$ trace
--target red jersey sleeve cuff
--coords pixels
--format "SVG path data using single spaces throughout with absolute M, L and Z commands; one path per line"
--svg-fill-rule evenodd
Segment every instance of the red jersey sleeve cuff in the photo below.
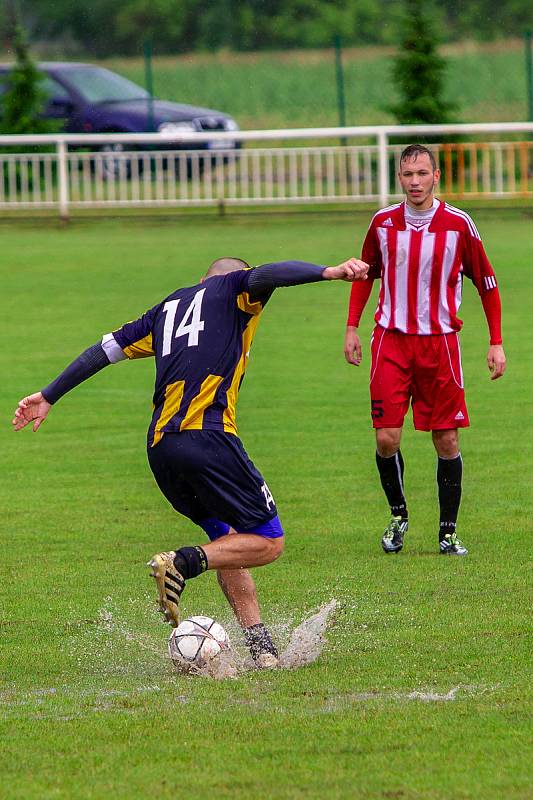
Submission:
M 358 327 L 362 313 L 370 295 L 372 290 L 373 280 L 369 278 L 365 281 L 357 281 L 352 284 L 350 296 L 347 326 L 351 326 Z
M 498 345 L 502 344 L 501 322 L 501 301 L 498 289 L 499 288 L 495 287 L 485 292 L 481 296 L 482 303 L 489 330 L 491 345 Z

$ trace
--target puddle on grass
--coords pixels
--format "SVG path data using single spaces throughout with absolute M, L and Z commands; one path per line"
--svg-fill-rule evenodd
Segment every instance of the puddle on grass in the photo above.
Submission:
M 160 640 L 154 641 L 148 634 L 134 632 L 112 599 L 108 597 L 99 612 L 96 628 L 97 648 L 94 648 L 95 629 L 91 630 L 92 647 L 83 647 L 78 661 L 85 660 L 89 655 L 94 660 L 106 660 L 106 673 L 114 669 L 115 674 L 135 666 L 136 659 L 131 658 L 132 647 L 156 657 L 157 662 L 170 662 L 169 657 Z M 270 626 L 277 642 L 287 641 L 281 648 L 279 668 L 294 669 L 311 664 L 319 658 L 326 643 L 325 634 L 338 603 L 333 599 L 321 606 L 319 610 L 305 619 L 293 629 L 291 622 L 284 620 Z M 229 634 L 232 647 L 220 654 L 202 668 L 190 667 L 181 669 L 174 665 L 177 671 L 186 674 L 194 674 L 219 680 L 234 678 L 257 669 L 244 646 L 238 644 L 242 638 L 242 633 L 235 619 L 220 621 Z M 127 646 L 128 657 L 121 651 L 121 643 Z
M 291 632 L 288 644 L 280 653 L 279 668 L 286 669 L 296 669 L 313 663 L 319 658 L 326 643 L 325 634 L 332 615 L 338 605 L 337 600 L 333 599 L 320 607 L 319 611 L 305 619 Z M 230 650 L 222 652 L 201 668 L 186 668 L 182 670 L 179 665 L 175 665 L 178 672 L 192 673 L 220 680 L 237 677 L 243 674 L 257 669 L 249 655 L 243 658 L 233 646 Z
M 71 635 L 64 643 L 65 653 L 77 660 L 81 670 L 74 684 L 65 672 L 65 681 L 59 686 L 50 686 L 23 691 L 10 686 L 0 692 L 0 716 L 63 720 L 77 719 L 95 713 L 110 713 L 131 714 L 142 713 L 145 706 L 143 698 L 150 694 L 187 689 L 183 682 L 178 680 L 166 649 L 167 628 L 163 624 L 154 626 L 154 611 L 149 595 L 119 603 L 107 597 L 95 620 L 74 622 Z M 327 644 L 327 633 L 339 604 L 334 598 L 299 622 L 288 616 L 286 609 L 280 610 L 274 623 L 268 625 L 280 650 L 280 669 L 293 670 L 314 663 L 328 646 L 334 651 L 336 643 Z M 409 702 L 437 703 L 453 701 L 495 689 L 490 687 L 460 685 L 440 693 L 428 687 L 399 693 L 394 691 L 331 692 L 316 708 L 310 709 L 309 713 L 331 713 L 347 711 L 356 704 L 378 702 L 404 703 Z M 197 674 L 216 680 L 227 680 L 251 675 L 255 667 L 244 644 L 241 628 L 229 610 L 218 618 L 229 634 L 232 648 L 208 664 L 207 668 Z M 187 693 L 172 696 L 175 702 L 186 704 L 192 699 Z

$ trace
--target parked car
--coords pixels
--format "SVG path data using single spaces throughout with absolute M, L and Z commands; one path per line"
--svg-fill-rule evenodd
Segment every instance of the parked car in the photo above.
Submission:
M 238 125 L 232 117 L 220 111 L 151 98 L 146 90 L 115 72 L 102 67 L 83 63 L 63 62 L 45 62 L 37 64 L 44 77 L 42 87 L 49 98 L 43 112 L 44 118 L 60 120 L 64 131 L 70 133 L 119 133 L 199 131 L 238 131 Z M 225 142 L 209 141 L 199 144 L 163 145 L 159 148 L 214 150 L 219 148 L 232 149 L 237 146 L 234 141 Z M 5 93 L 7 86 L 6 78 L 13 65 L 0 63 L 0 97 Z M 106 145 L 102 150 L 119 152 L 124 149 L 123 144 Z

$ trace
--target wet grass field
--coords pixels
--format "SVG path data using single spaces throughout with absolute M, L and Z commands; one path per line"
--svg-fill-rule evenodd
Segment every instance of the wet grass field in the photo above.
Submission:
M 278 563 L 254 571 L 265 618 L 283 649 L 295 628 L 336 599 L 319 659 L 301 668 L 249 673 L 224 681 L 175 675 L 165 655 L 168 630 L 155 612 L 154 591 L 144 564 L 155 551 L 201 542 L 204 534 L 172 512 L 154 485 L 143 446 L 150 413 L 152 366 L 149 360 L 111 366 L 58 402 L 38 434 L 9 430 L 17 399 L 44 386 L 79 352 L 180 285 L 194 283 L 215 256 L 234 254 L 255 264 L 292 257 L 333 264 L 358 251 L 370 216 L 364 213 L 247 214 L 79 220 L 62 227 L 49 220 L 0 225 L 3 337 L 0 392 L 1 425 L 0 716 L 2 798 L 206 798 L 399 798 L 403 800 L 514 799 L 529 797 L 531 682 L 528 636 L 531 478 L 531 351 L 528 334 L 533 285 L 528 248 L 530 210 L 484 210 L 473 214 L 501 284 L 508 371 L 504 379 L 491 384 L 485 364 L 488 336 L 479 298 L 469 281 L 464 288 L 462 352 L 472 427 L 462 433 L 465 480 L 459 532 L 471 552 L 465 560 L 438 556 L 435 458 L 429 438 L 406 425 L 403 446 L 411 524 L 406 546 L 399 556 L 385 556 L 378 543 L 388 514 L 375 469 L 368 396 L 369 340 L 375 293 L 363 317 L 364 363 L 358 370 L 345 364 L 341 350 L 349 286 L 328 284 L 277 290 L 264 313 L 241 394 L 238 421 L 244 444 L 272 488 L 287 535 L 286 552 Z M 184 612 L 209 614 L 227 627 L 238 651 L 244 653 L 239 633 L 212 573 L 190 583 L 183 598 Z

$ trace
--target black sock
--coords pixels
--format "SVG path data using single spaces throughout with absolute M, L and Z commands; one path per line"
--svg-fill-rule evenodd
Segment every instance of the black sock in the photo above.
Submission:
M 278 658 L 278 652 L 272 640 L 270 633 L 263 623 L 258 623 L 244 628 L 244 635 L 245 641 L 250 650 L 252 657 L 255 659 L 262 653 L 268 652 Z
M 455 458 L 449 459 L 438 458 L 437 475 L 438 493 L 439 497 L 440 513 L 439 540 L 442 540 L 447 534 L 451 534 L 455 532 L 458 513 L 461 497 L 462 485 L 462 459 L 460 453 Z
M 208 562 L 206 553 L 199 545 L 192 547 L 185 547 L 177 550 L 174 559 L 174 565 L 181 574 L 185 580 L 196 577 L 208 569 Z
M 392 515 L 407 518 L 408 514 L 403 488 L 404 462 L 399 449 L 392 457 L 384 458 L 376 451 L 376 462 L 380 476 L 381 482 L 383 488 L 390 506 Z

